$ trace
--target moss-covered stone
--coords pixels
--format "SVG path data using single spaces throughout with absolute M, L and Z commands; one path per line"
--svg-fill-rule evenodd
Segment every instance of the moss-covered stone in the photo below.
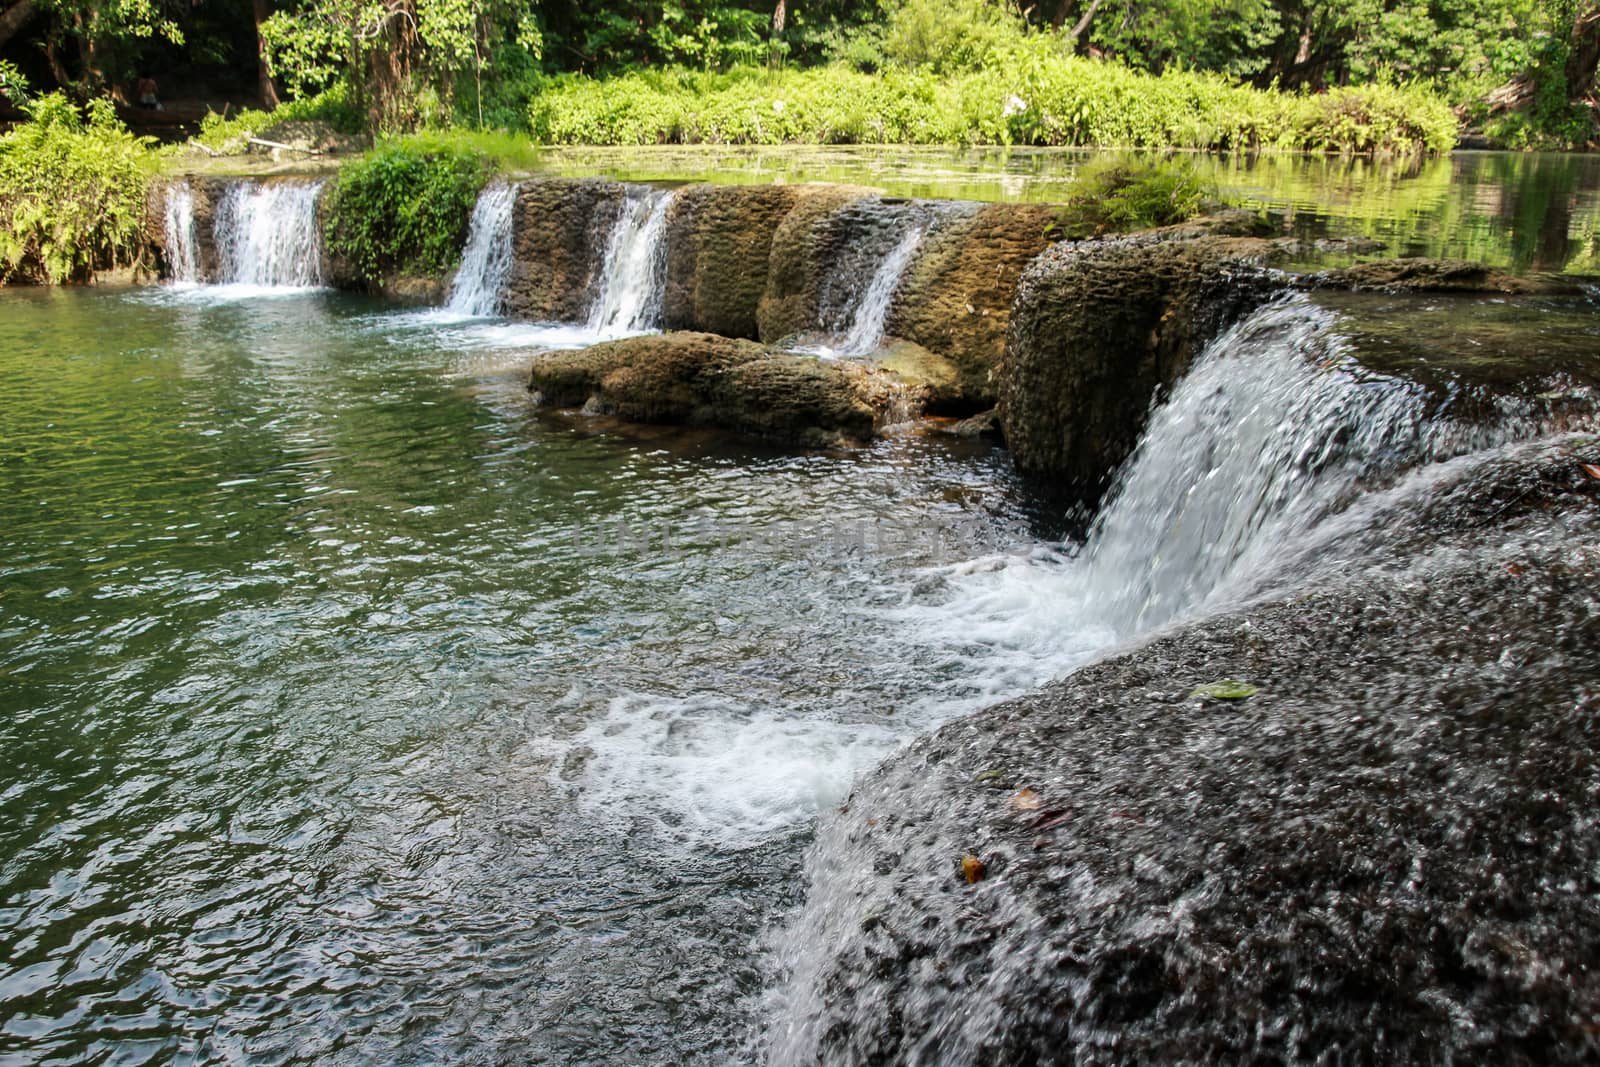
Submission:
M 504 292 L 507 314 L 539 321 L 572 322 L 584 319 L 598 294 L 602 281 L 605 239 L 623 206 L 625 188 L 621 183 L 603 179 L 550 179 L 521 182 L 513 209 L 513 267 Z
M 633 421 L 719 427 L 805 446 L 823 446 L 866 441 L 908 395 L 914 403 L 921 393 L 895 376 L 866 366 L 777 352 L 751 341 L 695 332 L 677 332 L 602 343 L 582 350 L 546 353 L 534 359 L 529 384 L 541 403 L 559 407 L 583 406 Z
M 1047 231 L 1053 216 L 1050 206 L 1028 204 L 990 204 L 965 217 L 949 220 L 928 235 L 900 283 L 887 324 L 888 332 L 949 358 L 959 370 L 959 396 L 966 411 L 976 411 L 993 405 L 998 397 L 998 371 L 1004 352 L 1013 299 L 1025 267 L 1051 244 Z
M 1258 268 L 1268 260 L 1272 247 L 1260 239 L 1205 237 L 1186 240 L 1161 232 L 1059 246 L 1040 257 L 1023 277 L 1011 318 L 999 408 L 1005 437 L 1020 470 L 1049 478 L 1061 488 L 1090 502 L 1103 491 L 1116 467 L 1131 453 L 1145 424 L 1152 401 L 1175 382 L 1204 343 L 1239 314 L 1281 288 Z
M 666 265 L 662 305 L 663 324 L 669 329 L 698 330 L 751 339 L 758 337 L 757 306 L 766 287 L 769 256 L 774 232 L 802 194 L 803 186 L 722 186 L 700 185 L 679 189 L 669 207 L 666 222 Z
M 761 340 L 773 344 L 793 336 L 826 327 L 826 308 L 830 298 L 837 305 L 839 295 L 828 290 L 846 284 L 855 292 L 870 279 L 871 264 L 851 261 L 850 251 L 856 248 L 885 252 L 900 219 L 870 190 L 847 186 L 814 186 L 786 217 L 773 236 L 770 270 L 760 305 Z

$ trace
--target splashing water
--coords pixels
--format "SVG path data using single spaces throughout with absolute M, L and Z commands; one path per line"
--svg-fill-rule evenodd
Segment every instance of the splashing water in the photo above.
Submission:
M 323 182 L 273 181 L 231 183 L 216 209 L 215 235 L 221 267 L 221 283 L 232 285 L 301 288 L 323 285 L 317 205 Z
M 480 192 L 471 219 L 468 239 L 463 253 L 461 265 L 452 285 L 446 309 L 450 312 L 468 317 L 495 317 L 501 312 L 501 294 L 513 263 L 512 229 L 513 209 L 518 188 L 517 183 L 491 182 Z
M 616 337 L 645 332 L 659 326 L 665 248 L 662 240 L 666 216 L 672 197 L 672 193 L 650 189 L 640 193 L 630 193 L 611 232 L 604 261 L 602 289 L 591 311 L 588 325 L 591 331 L 603 337 Z
M 166 257 L 172 283 L 192 286 L 201 282 L 193 208 L 193 191 L 186 181 L 172 182 L 166 188 L 163 219 Z

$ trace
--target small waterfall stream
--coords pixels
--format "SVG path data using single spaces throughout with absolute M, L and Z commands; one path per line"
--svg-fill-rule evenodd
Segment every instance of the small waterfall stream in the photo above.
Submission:
M 849 316 L 850 327 L 834 354 L 841 356 L 867 355 L 877 350 L 882 343 L 892 299 L 903 275 L 913 259 L 929 228 L 927 221 L 911 227 L 882 261 Z
M 215 234 L 223 284 L 271 287 L 315 287 L 323 283 L 317 207 L 322 181 L 233 182 L 216 207 Z
M 589 330 L 603 337 L 616 337 L 648 331 L 659 326 L 665 249 L 663 240 L 666 215 L 672 199 L 672 192 L 647 189 L 641 192 L 630 191 L 610 235 L 604 259 L 602 289 L 591 310 L 588 325 Z
M 192 286 L 201 282 L 194 216 L 193 191 L 188 182 L 176 181 L 166 186 L 163 218 L 166 259 L 172 283 Z
M 459 270 L 454 280 L 446 307 L 450 313 L 471 317 L 492 317 L 500 314 L 502 307 L 502 292 L 513 263 L 512 226 L 514 205 L 518 188 L 517 184 L 497 181 L 485 187 L 480 193 L 472 214 L 468 238 Z

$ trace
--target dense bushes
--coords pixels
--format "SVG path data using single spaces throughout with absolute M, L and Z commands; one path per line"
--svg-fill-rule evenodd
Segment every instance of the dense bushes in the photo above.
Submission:
M 139 258 L 145 187 L 156 166 L 148 139 L 131 136 L 121 125 L 109 100 L 94 100 L 88 108 L 88 122 L 64 96 L 54 92 L 39 99 L 29 107 L 30 120 L 0 139 L 0 281 L 20 280 L 59 283 L 88 281 L 94 271 L 130 265 Z
M 730 143 L 875 143 L 1059 145 L 1298 150 L 1387 154 L 1448 150 L 1454 143 L 1457 121 L 1443 101 L 1421 90 L 1374 85 L 1313 95 L 1262 91 L 1236 85 L 1221 76 L 1187 72 L 1151 76 L 1114 64 L 1052 54 L 1036 46 L 1015 50 L 1005 62 L 967 74 L 939 76 L 927 70 L 891 69 L 873 76 L 838 67 L 776 73 L 747 69 L 720 75 L 680 71 L 635 73 L 598 81 L 573 75 L 549 81 L 530 106 L 530 129 L 536 141 L 552 144 Z
M 1112 233 L 1143 230 L 1182 222 L 1199 214 L 1206 194 L 1205 186 L 1194 167 L 1186 161 L 1113 158 L 1089 163 L 1079 172 L 1064 205 L 1057 211 L 1054 236 L 1081 239 Z
M 221 151 L 243 149 L 245 140 L 275 126 L 288 122 L 323 122 L 340 134 L 355 135 L 365 131 L 365 116 L 350 101 L 348 87 L 340 85 L 316 96 L 290 101 L 271 111 L 244 109 L 229 117 L 213 112 L 205 115 L 197 141 L 209 148 Z
M 464 242 L 473 206 L 491 165 L 486 156 L 455 138 L 420 135 L 382 143 L 367 155 L 343 165 L 326 198 L 325 245 L 331 255 L 347 259 L 362 277 L 375 284 L 394 274 L 434 275 L 452 268 Z

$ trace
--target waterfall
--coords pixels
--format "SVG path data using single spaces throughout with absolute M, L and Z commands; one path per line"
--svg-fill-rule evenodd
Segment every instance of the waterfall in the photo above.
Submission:
M 1433 416 L 1424 390 L 1412 383 L 1369 373 L 1351 358 L 1334 314 L 1299 296 L 1255 313 L 1214 341 L 1152 419 L 1096 524 L 1077 566 L 1082 598 L 1117 633 L 1128 637 L 1192 613 L 1223 588 L 1264 575 L 1293 543 L 1365 492 L 1384 485 L 1410 466 L 1493 445 L 1535 429 L 1509 410 L 1496 424 L 1470 424 Z
M 870 354 L 878 349 L 882 342 L 891 302 L 903 274 L 911 262 L 927 231 L 929 225 L 925 222 L 913 225 L 881 262 L 851 313 L 849 329 L 836 351 L 837 355 L 853 356 Z
M 1153 416 L 1080 554 L 990 558 L 950 567 L 934 582 L 936 599 L 899 610 L 899 623 L 937 647 L 939 667 L 970 683 L 927 714 L 914 704 L 906 709 L 925 728 L 1063 675 L 1132 637 L 1230 605 L 1260 591 L 1345 568 L 1346 537 L 1390 521 L 1409 493 L 1432 492 L 1431 481 L 1406 475 L 1427 464 L 1539 434 L 1550 427 L 1513 403 L 1484 423 L 1440 414 L 1435 399 L 1415 383 L 1370 372 L 1355 360 L 1336 315 L 1299 295 L 1260 310 L 1214 340 Z M 869 1032 L 884 1003 L 869 990 L 834 987 L 830 966 L 847 945 L 876 937 L 865 920 L 889 893 L 872 880 L 875 858 L 897 848 L 894 805 L 938 802 L 898 792 L 887 807 L 871 792 L 846 803 L 851 812 L 821 832 L 805 866 L 816 873 L 803 910 L 771 943 L 784 982 L 772 996 L 765 1061 L 777 1067 L 820 1062 L 828 1033 Z M 1005 1010 L 995 982 L 973 983 L 901 960 L 883 981 L 893 984 L 907 967 L 911 983 L 947 999 L 920 1006 L 952 1020 L 945 1048 L 981 1049 Z M 928 868 L 930 912 L 949 898 L 950 872 Z M 861 811 L 880 818 L 884 829 L 863 831 Z M 986 670 L 993 683 L 978 689 L 969 680 Z M 1038 936 L 1019 918 L 1018 937 Z M 1095 878 L 1085 875 L 1086 894 L 1096 892 Z
M 193 207 L 193 190 L 187 182 L 177 181 L 166 186 L 163 221 L 164 225 L 165 254 L 171 281 L 176 284 L 191 285 L 201 282 L 199 266 Z
M 459 315 L 475 317 L 493 317 L 501 312 L 501 294 L 513 262 L 512 231 L 513 208 L 518 188 L 517 184 L 495 181 L 480 191 L 471 219 L 469 234 L 459 270 L 452 285 L 446 309 Z
M 604 260 L 602 289 L 591 310 L 588 325 L 592 332 L 605 336 L 618 336 L 648 331 L 659 325 L 665 246 L 662 240 L 666 215 L 672 196 L 670 192 L 648 189 L 640 193 L 629 192 L 622 211 L 610 234 Z
M 321 249 L 317 220 L 317 202 L 323 182 L 274 181 L 270 182 L 239 182 L 229 185 L 215 212 L 215 235 L 221 267 L 221 281 L 226 284 L 279 287 L 305 287 L 322 285 Z

